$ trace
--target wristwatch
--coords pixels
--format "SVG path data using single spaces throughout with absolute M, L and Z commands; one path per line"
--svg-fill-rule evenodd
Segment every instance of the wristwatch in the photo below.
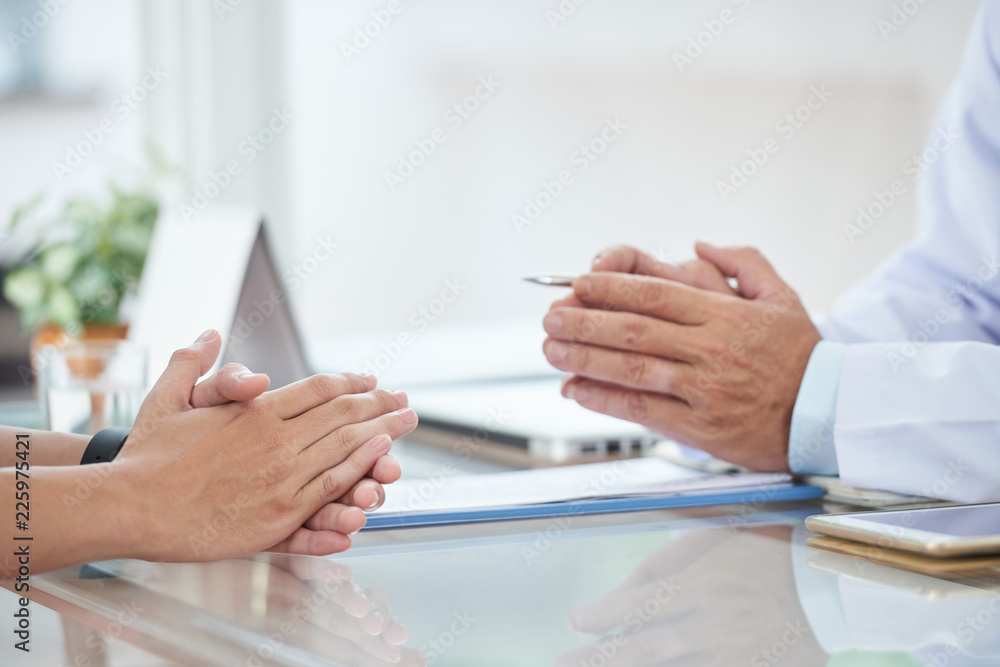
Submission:
M 97 432 L 89 442 L 81 461 L 81 465 L 95 463 L 109 462 L 114 459 L 125 443 L 129 434 L 129 429 L 121 427 L 108 427 Z

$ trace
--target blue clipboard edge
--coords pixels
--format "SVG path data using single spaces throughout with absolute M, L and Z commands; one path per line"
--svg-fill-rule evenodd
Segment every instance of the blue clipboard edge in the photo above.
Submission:
M 791 500 L 815 499 L 823 497 L 824 491 L 821 487 L 809 485 L 791 485 L 779 488 L 769 487 L 727 493 L 661 496 L 639 496 L 513 506 L 420 512 L 369 515 L 363 531 L 371 531 L 401 528 L 413 528 L 442 525 L 554 517 L 684 508 L 749 503 L 758 504 Z

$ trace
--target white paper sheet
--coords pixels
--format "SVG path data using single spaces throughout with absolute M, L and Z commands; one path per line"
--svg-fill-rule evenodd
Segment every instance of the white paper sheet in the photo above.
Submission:
M 495 507 L 573 501 L 581 499 L 708 492 L 723 492 L 732 490 L 765 489 L 789 484 L 792 477 L 783 473 L 742 473 L 727 475 L 715 475 L 684 468 L 659 458 L 648 457 L 590 464 L 521 471 L 471 475 L 448 474 L 445 467 L 420 479 L 402 480 L 386 487 L 387 501 L 375 514 Z

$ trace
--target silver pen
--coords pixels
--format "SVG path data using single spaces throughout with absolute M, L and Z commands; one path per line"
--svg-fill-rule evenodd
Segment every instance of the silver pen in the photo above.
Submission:
M 577 277 L 565 275 L 548 274 L 543 275 L 524 277 L 523 280 L 536 284 L 548 286 L 571 287 Z
M 524 277 L 523 280 L 536 284 L 547 286 L 571 287 L 578 276 L 572 276 L 552 274 Z M 735 278 L 729 277 L 725 279 L 729 285 L 734 291 L 739 292 L 739 287 L 738 282 Z

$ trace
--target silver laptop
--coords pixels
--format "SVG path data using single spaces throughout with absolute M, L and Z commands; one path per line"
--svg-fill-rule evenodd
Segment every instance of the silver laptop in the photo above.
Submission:
M 588 411 L 560 395 L 560 376 L 546 364 L 539 351 L 543 333 L 539 323 L 515 324 L 446 328 L 441 324 L 406 351 L 406 359 L 379 375 L 382 386 L 406 390 L 421 422 L 411 439 L 443 447 L 460 456 L 472 454 L 521 466 L 643 455 L 661 438 L 633 423 Z M 378 337 L 324 341 L 307 354 L 286 297 L 280 282 L 263 224 L 253 244 L 234 318 L 223 352 L 223 362 L 238 362 L 270 376 L 274 389 L 316 372 L 364 371 L 362 350 Z

